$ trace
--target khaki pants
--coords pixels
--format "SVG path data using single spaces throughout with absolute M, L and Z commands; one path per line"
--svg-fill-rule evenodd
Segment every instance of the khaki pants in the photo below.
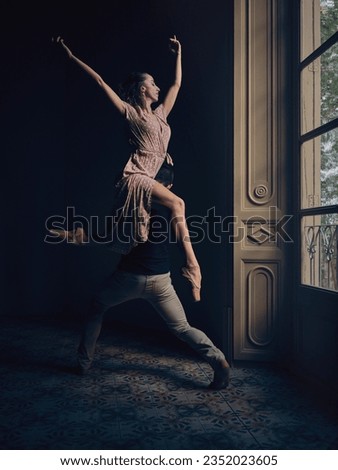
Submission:
M 97 340 L 101 330 L 104 314 L 111 307 L 133 299 L 144 299 L 150 303 L 161 316 L 172 333 L 188 344 L 215 369 L 220 360 L 224 359 L 224 355 L 203 332 L 189 325 L 182 305 L 175 291 L 171 281 L 170 273 L 155 275 L 147 275 L 137 274 L 116 270 L 103 286 L 94 298 L 89 309 L 78 351 L 78 364 L 83 369 L 88 369 L 93 359 Z

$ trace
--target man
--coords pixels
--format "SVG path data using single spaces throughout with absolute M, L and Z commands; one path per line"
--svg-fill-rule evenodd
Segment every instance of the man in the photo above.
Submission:
M 182 305 L 172 285 L 170 274 L 169 235 L 170 226 L 168 218 L 170 212 L 164 207 L 153 203 L 148 241 L 138 244 L 128 255 L 122 255 L 116 270 L 97 293 L 92 300 L 86 319 L 78 350 L 78 374 L 85 374 L 91 366 L 94 356 L 96 343 L 100 333 L 105 312 L 112 307 L 132 299 L 143 299 L 149 302 L 160 315 L 171 332 L 189 345 L 210 364 L 214 371 L 214 377 L 208 388 L 215 389 L 220 389 L 228 387 L 230 367 L 223 354 L 202 331 L 192 327 L 188 322 Z M 156 179 L 170 190 L 173 180 L 173 171 L 172 166 L 164 164 L 157 174 Z M 81 245 L 82 235 L 78 228 L 75 238 Z

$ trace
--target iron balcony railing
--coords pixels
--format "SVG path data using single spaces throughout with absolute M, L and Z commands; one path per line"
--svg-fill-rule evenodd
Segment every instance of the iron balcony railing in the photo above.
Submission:
M 306 262 L 309 267 L 305 281 L 305 283 L 313 286 L 338 291 L 338 264 L 337 262 L 338 224 L 321 224 L 319 225 L 309 225 L 305 226 L 305 236 L 306 250 L 308 254 L 308 260 Z

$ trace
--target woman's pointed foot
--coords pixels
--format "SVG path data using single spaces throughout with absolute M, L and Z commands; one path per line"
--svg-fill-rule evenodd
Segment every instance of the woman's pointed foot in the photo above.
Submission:
M 81 245 L 87 242 L 88 242 L 88 238 L 82 227 L 79 227 L 75 230 L 70 231 L 66 230 L 58 229 L 52 229 L 48 231 L 52 234 L 56 235 L 63 239 L 65 239 L 70 243 L 78 245 Z
M 182 275 L 187 278 L 190 282 L 192 286 L 192 294 L 195 302 L 201 301 L 200 300 L 201 280 L 202 278 L 199 266 L 197 264 L 196 266 L 182 267 Z

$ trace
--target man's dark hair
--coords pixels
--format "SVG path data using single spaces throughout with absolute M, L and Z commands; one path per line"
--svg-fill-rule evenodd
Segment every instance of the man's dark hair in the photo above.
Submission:
M 173 184 L 174 176 L 173 166 L 169 164 L 165 161 L 155 177 L 155 180 L 159 182 L 165 186 L 166 187 Z

